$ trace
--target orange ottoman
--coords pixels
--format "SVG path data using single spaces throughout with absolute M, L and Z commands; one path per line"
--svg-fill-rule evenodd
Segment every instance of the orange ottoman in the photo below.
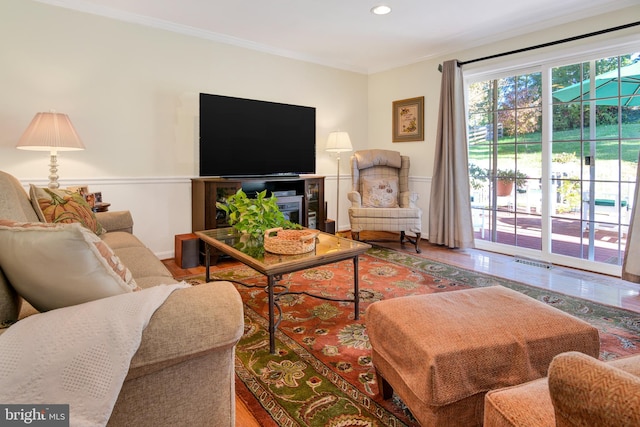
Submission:
M 390 299 L 371 304 L 366 313 L 367 331 L 372 348 L 372 359 L 377 375 L 380 393 L 387 400 L 395 391 L 422 426 L 481 426 L 483 419 L 484 394 L 489 390 L 522 383 L 546 376 L 549 364 L 555 355 L 568 351 L 579 351 L 594 357 L 599 356 L 599 338 L 597 329 L 583 321 L 523 294 L 501 286 L 488 287 L 426 295 Z

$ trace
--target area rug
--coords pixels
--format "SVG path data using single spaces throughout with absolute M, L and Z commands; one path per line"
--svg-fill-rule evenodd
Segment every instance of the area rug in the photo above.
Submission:
M 281 289 L 288 288 L 292 293 L 280 296 L 281 319 L 276 336 L 277 355 L 270 355 L 269 348 L 267 296 L 265 292 L 266 279 L 252 269 L 232 260 L 223 260 L 211 269 L 212 278 L 235 281 L 245 305 L 245 332 L 236 349 L 237 392 L 263 426 L 418 426 L 411 414 L 397 397 L 387 401 L 382 400 L 378 392 L 366 328 L 366 309 L 370 303 L 384 299 L 498 285 L 516 290 L 587 321 L 599 329 L 601 340 L 601 359 L 606 360 L 640 352 L 640 314 L 603 305 L 485 274 L 481 274 L 406 253 L 379 247 L 374 247 L 359 258 L 360 298 L 360 320 L 355 320 L 353 304 L 320 300 L 298 292 L 307 292 L 337 299 L 353 299 L 353 264 L 350 260 L 285 275 L 279 283 Z M 192 283 L 202 283 L 202 277 L 192 278 Z

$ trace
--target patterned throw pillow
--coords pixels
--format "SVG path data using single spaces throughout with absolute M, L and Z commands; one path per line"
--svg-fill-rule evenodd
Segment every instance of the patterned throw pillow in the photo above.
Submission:
M 73 223 L 76 221 L 99 236 L 105 232 L 89 205 L 79 193 L 67 190 L 43 188 L 30 184 L 30 196 L 32 205 L 38 216 L 41 221 L 49 223 Z
M 363 207 L 388 208 L 398 207 L 398 179 L 394 177 L 378 179 L 363 178 L 363 190 L 362 201 Z
M 130 272 L 121 262 L 110 247 L 93 233 L 79 224 L 20 223 L 6 220 L 0 220 L 0 267 L 11 284 L 20 295 L 40 311 L 45 311 L 86 302 L 119 294 L 140 290 Z

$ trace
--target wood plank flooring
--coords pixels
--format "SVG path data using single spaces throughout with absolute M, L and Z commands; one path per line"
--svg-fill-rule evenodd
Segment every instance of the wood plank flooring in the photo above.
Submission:
M 514 257 L 474 249 L 452 250 L 422 241 L 422 255 L 428 258 L 467 269 L 507 278 L 534 286 L 540 287 L 575 296 L 612 306 L 624 308 L 640 313 L 640 285 L 609 276 L 558 266 L 547 269 L 539 266 L 516 262 Z M 376 243 L 383 246 L 414 253 L 413 245 L 407 244 L 401 247 L 397 235 L 388 233 L 363 233 L 360 238 L 369 239 L 389 239 L 389 241 Z M 259 427 L 259 424 L 241 400 L 236 397 L 236 427 Z M 173 259 L 163 261 L 174 277 L 178 278 L 205 273 L 202 266 L 185 270 L 179 268 Z

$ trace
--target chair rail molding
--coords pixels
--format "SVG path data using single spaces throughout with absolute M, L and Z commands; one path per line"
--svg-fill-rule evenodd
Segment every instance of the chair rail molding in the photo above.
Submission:
M 174 235 L 189 233 L 191 229 L 191 176 L 178 177 L 138 177 L 76 178 L 60 180 L 61 188 L 82 185 L 88 186 L 90 192 L 101 192 L 104 202 L 110 203 L 109 211 L 129 210 L 133 216 L 134 224 L 134 234 L 161 259 L 174 258 Z M 39 178 L 35 179 L 18 178 L 28 193 L 29 184 L 40 186 L 47 186 L 48 180 Z
M 174 236 L 191 232 L 191 179 L 196 176 L 175 176 L 173 177 L 130 177 L 76 178 L 60 180 L 61 188 L 86 184 L 91 192 L 102 192 L 103 201 L 111 204 L 109 211 L 130 210 L 134 220 L 134 234 L 161 259 L 174 258 Z M 430 199 L 432 176 L 409 176 L 409 185 L 412 192 L 416 192 L 419 196 L 417 204 L 424 212 L 428 212 Z M 335 185 L 326 184 L 337 179 L 337 174 L 325 176 L 325 200 L 335 200 Z M 30 184 L 46 187 L 48 183 L 48 179 L 38 178 L 18 178 L 27 192 Z M 348 180 L 341 188 L 343 200 L 347 200 L 346 195 L 350 189 L 350 176 L 341 176 L 341 181 Z M 348 221 L 348 202 L 340 205 L 342 211 L 340 217 L 347 220 L 342 224 L 343 228 L 349 228 Z M 428 236 L 428 215 L 422 215 L 423 236 Z

